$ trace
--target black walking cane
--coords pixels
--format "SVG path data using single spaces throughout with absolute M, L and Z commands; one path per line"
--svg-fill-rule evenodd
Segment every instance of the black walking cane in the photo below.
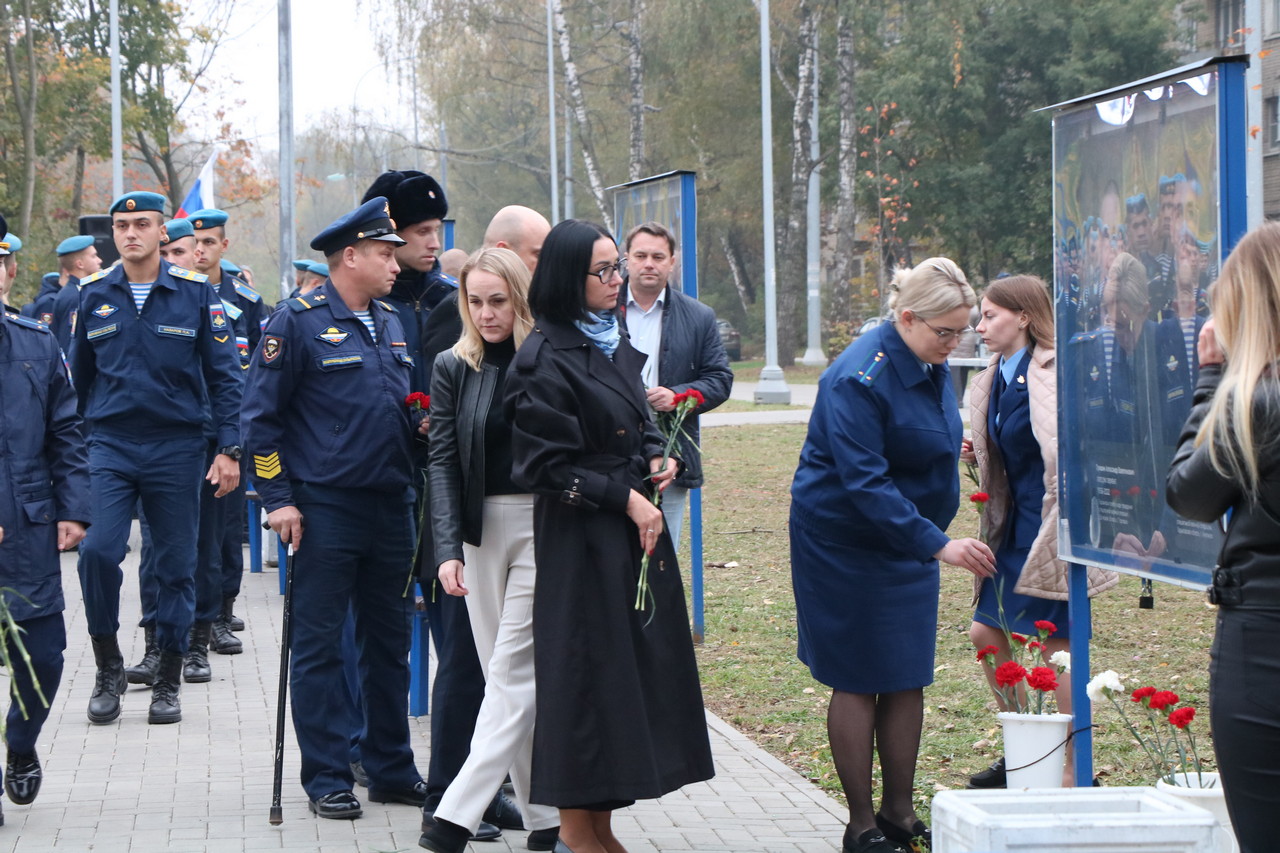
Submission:
M 275 827 L 283 822 L 281 800 L 282 794 L 285 713 L 290 655 L 292 591 L 295 549 L 291 543 L 288 548 L 285 571 L 285 592 L 282 611 L 282 631 L 281 654 L 278 688 L 274 760 L 274 772 L 272 802 L 269 819 L 269 823 Z

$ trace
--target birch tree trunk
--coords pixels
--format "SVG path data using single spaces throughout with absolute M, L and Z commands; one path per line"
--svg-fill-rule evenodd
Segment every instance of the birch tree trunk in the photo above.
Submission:
M 744 312 L 749 313 L 750 306 L 755 303 L 755 293 L 754 288 L 747 276 L 736 246 L 731 242 L 727 233 L 721 231 L 720 240 L 722 250 L 728 264 L 735 289 L 737 293 Z
M 587 173 L 590 189 L 601 215 L 601 220 L 611 233 L 614 229 L 611 212 L 605 197 L 604 187 L 589 126 L 586 106 L 577 65 L 573 57 L 571 40 L 564 12 L 562 0 L 550 0 L 552 4 L 553 18 L 564 68 L 567 94 L 578 129 L 579 146 Z
M 23 39 L 26 51 L 25 64 L 27 78 L 24 85 L 20 75 L 18 58 L 15 54 L 12 33 L 13 19 L 10 14 L 8 3 L 0 0 L 0 35 L 4 40 L 5 61 L 22 134 L 22 176 L 23 183 L 18 221 L 12 226 L 20 233 L 29 235 L 33 210 L 37 165 L 35 130 L 39 78 L 34 41 L 31 0 L 22 0 Z
M 857 170 L 857 121 L 856 108 L 854 30 L 852 0 L 841 0 L 836 33 L 836 62 L 838 107 L 840 116 L 837 161 L 838 189 L 836 209 L 831 228 L 833 239 L 828 242 L 834 249 L 831 316 L 838 321 L 851 322 L 851 293 L 856 231 L 855 185 Z
M 628 60 L 630 99 L 630 131 L 629 180 L 635 181 L 645 176 L 645 140 L 644 62 L 641 37 L 645 0 L 631 0 L 630 27 L 623 33 L 628 45 Z
M 799 53 L 796 93 L 792 123 L 792 152 L 791 179 L 778 276 L 778 359 L 780 367 L 793 365 L 800 331 L 799 307 L 805 291 L 806 265 L 804 258 L 809 174 L 814 165 L 810 152 L 811 131 L 810 116 L 813 110 L 817 65 L 818 16 L 807 1 L 797 7 L 801 17 L 799 40 L 804 47 Z

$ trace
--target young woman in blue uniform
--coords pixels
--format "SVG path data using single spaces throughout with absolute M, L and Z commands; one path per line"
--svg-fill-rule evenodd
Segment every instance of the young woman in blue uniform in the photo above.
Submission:
M 976 539 L 950 539 L 945 532 L 958 510 L 959 490 L 957 465 L 963 431 L 946 361 L 965 331 L 976 296 L 959 268 L 947 258 L 934 258 L 894 275 L 889 302 L 892 320 L 856 340 L 823 375 L 792 491 L 791 530 L 792 571 L 798 618 L 799 654 L 817 680 L 835 689 L 828 710 L 828 728 L 834 761 L 849 803 L 850 821 L 843 842 L 844 853 L 894 853 L 900 843 L 929 832 L 913 811 L 913 783 L 923 715 L 923 688 L 932 682 L 941 560 L 985 577 L 995 572 L 991 549 Z M 880 813 L 872 805 L 872 750 L 878 751 L 884 780 Z
M 976 648 L 997 646 L 996 664 L 1010 659 L 1005 629 L 1035 637 L 1037 620 L 1050 620 L 1058 630 L 1046 641 L 1047 656 L 1068 649 L 1067 568 L 1057 558 L 1057 403 L 1053 313 L 1047 285 L 1038 277 L 1021 275 L 997 280 L 984 291 L 978 332 L 992 356 L 990 366 L 975 378 L 971 392 L 972 443 L 966 442 L 962 454 L 966 461 L 976 461 L 982 490 L 990 495 L 980 523 L 984 540 L 996 547 L 996 576 L 975 581 L 976 608 L 969 635 Z M 971 778 L 970 787 L 1004 787 L 1005 771 L 1003 759 Z M 1090 594 L 1116 584 L 1116 574 L 1091 569 Z M 1069 674 L 1063 672 L 1056 695 L 1060 711 L 1071 713 Z M 983 666 L 989 683 L 995 688 L 993 665 Z M 1003 711 L 1008 709 L 997 692 L 997 701 Z
M 1248 233 L 1233 249 L 1210 293 L 1214 318 L 1204 324 L 1198 344 L 1199 375 L 1191 411 L 1167 475 L 1169 505 L 1182 516 L 1209 524 L 1232 512 L 1210 591 L 1210 601 L 1218 606 L 1210 669 L 1210 702 L 1213 743 L 1231 822 L 1241 853 L 1274 851 L 1280 831 L 1280 812 L 1275 807 L 1280 791 L 1275 769 L 1280 765 L 1280 685 L 1277 641 L 1280 637 L 1280 577 L 1275 556 L 1280 547 L 1280 381 L 1276 378 L 1280 351 L 1280 224 L 1268 222 Z

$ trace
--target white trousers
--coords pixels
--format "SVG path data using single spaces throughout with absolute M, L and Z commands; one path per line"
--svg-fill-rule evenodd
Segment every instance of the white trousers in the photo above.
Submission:
M 673 547 L 678 553 L 680 546 L 680 541 L 687 504 L 688 488 L 671 484 L 662 492 L 662 511 L 664 515 L 664 523 L 670 534 Z
M 465 598 L 477 652 L 487 681 L 467 760 L 444 794 L 434 815 L 475 832 L 485 811 L 509 773 L 527 829 L 547 829 L 560 824 L 557 808 L 529 803 L 530 772 L 535 711 L 534 655 L 532 624 L 535 574 L 532 495 L 503 495 L 484 498 L 482 547 L 464 546 L 464 582 L 469 592 Z

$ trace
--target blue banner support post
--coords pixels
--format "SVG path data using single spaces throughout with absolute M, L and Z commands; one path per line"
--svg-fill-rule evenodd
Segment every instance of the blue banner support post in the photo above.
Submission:
M 1091 602 L 1088 596 L 1088 566 L 1072 562 L 1069 566 L 1069 598 L 1068 607 L 1070 631 L 1072 725 L 1073 737 L 1075 786 L 1080 787 L 1092 787 L 1093 781 L 1092 708 L 1087 692 L 1090 670 Z

